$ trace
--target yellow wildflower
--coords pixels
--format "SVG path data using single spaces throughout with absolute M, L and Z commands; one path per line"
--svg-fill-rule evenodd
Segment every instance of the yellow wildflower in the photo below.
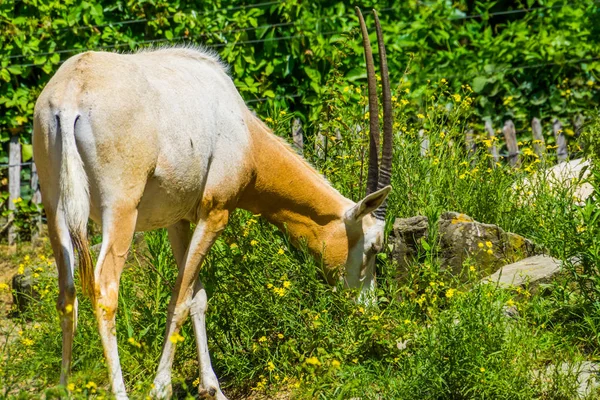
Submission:
M 484 247 L 484 243 L 483 242 L 479 242 L 478 245 L 479 248 L 483 248 Z
M 281 112 L 280 110 L 280 115 L 283 116 L 287 114 L 287 112 L 283 110 Z
M 409 101 L 405 99 L 401 99 L 400 102 L 402 105 L 405 105 L 409 104 Z
M 344 93 L 349 91 L 349 87 L 347 86 L 345 87 L 344 87 L 343 91 Z
M 9 290 L 9 285 L 5 283 L 0 283 L 0 291 Z
M 314 357 L 307 358 L 305 361 L 305 363 L 312 365 L 320 366 L 321 364 L 321 363 L 318 358 L 313 356 Z
M 283 248 L 280 248 L 278 251 L 278 255 L 283 255 L 285 252 Z
M 443 78 L 439 81 L 443 84 L 447 83 L 447 80 L 444 78 Z
M 291 286 L 291 282 L 289 281 L 284 281 L 283 283 L 283 287 L 286 288 L 292 287 Z
M 392 96 L 391 99 L 392 102 L 396 102 L 397 101 L 397 97 L 396 96 Z
M 31 339 L 27 338 L 24 338 L 20 340 L 23 345 L 28 347 L 33 345 L 34 343 L 35 342 Z
M 451 288 L 449 288 L 446 292 L 445 296 L 448 298 L 449 298 L 453 297 L 455 293 L 455 289 Z
M 341 364 L 339 361 L 334 359 L 334 360 L 331 361 L 331 366 L 334 368 L 339 368 Z
M 462 98 L 460 94 L 455 94 L 451 96 L 455 101 L 456 102 L 460 102 Z
M 179 343 L 177 342 L 182 342 L 186 339 L 178 333 L 175 333 L 169 337 L 169 340 L 174 344 Z
M 470 266 L 469 268 L 471 272 L 473 272 L 477 269 L 473 266 Z
M 481 367 L 480 370 L 480 372 L 483 372 L 481 373 L 485 372 L 485 368 L 483 367 Z
M 258 243 L 258 241 L 256 240 L 251 240 L 250 245 L 252 246 L 256 246 Z
M 493 246 L 492 247 L 492 242 L 490 241 L 486 241 L 485 244 L 488 248 L 492 248 Z
M 270 360 L 267 364 L 267 368 L 270 372 L 271 371 L 275 370 L 275 366 L 273 362 L 271 361 Z
M 511 299 L 509 299 L 506 303 L 507 306 L 511 307 L 515 305 L 515 302 Z
M 283 339 L 284 337 L 284 335 L 280 333 L 278 333 L 277 336 L 279 339 Z
M 267 340 L 266 336 L 262 336 L 257 340 L 262 343 L 262 342 L 266 342 Z
M 423 114 L 419 113 L 418 115 L 417 113 L 417 118 L 422 119 L 426 118 L 425 117 Z
M 486 253 L 489 255 L 493 255 L 493 251 L 492 249 L 488 249 L 487 251 L 486 249 Z
M 70 391 L 74 391 L 75 389 L 75 385 L 72 383 L 71 383 L 67 385 L 67 389 Z
M 69 314 L 73 311 L 73 305 L 69 304 L 67 306 L 66 304 L 65 311 L 68 315 Z

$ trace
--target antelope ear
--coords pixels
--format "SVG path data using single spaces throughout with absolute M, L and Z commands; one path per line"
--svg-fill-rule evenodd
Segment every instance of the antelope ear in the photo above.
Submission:
M 346 211 L 344 218 L 347 222 L 358 222 L 367 215 L 374 211 L 381 206 L 387 197 L 391 190 L 391 186 L 387 186 L 366 196 L 365 198 L 361 200 L 352 207 Z

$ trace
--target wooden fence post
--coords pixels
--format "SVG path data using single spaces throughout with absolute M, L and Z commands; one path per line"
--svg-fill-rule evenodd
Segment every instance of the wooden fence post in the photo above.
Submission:
M 293 141 L 297 149 L 302 153 L 303 153 L 303 145 L 304 147 L 303 138 L 303 129 L 302 124 L 300 118 L 294 118 L 293 122 L 292 123 L 292 133 Z
M 327 140 L 325 136 L 326 135 L 323 135 L 321 130 L 323 126 L 319 126 L 319 128 L 316 136 L 315 145 L 315 153 L 318 159 L 323 160 L 326 158 L 326 154 L 327 150 L 326 148 L 327 144 Z
M 555 137 L 557 149 L 557 158 L 558 164 L 566 160 L 568 156 L 568 153 L 566 139 L 563 132 L 563 127 L 561 122 L 557 119 L 555 119 L 553 125 L 553 130 Z
M 579 138 L 585 121 L 585 117 L 581 114 L 579 113 L 574 117 L 573 122 L 573 124 L 575 136 L 577 138 Z
M 485 130 L 486 130 L 488 134 L 488 138 L 490 141 L 490 145 L 489 150 L 492 157 L 492 165 L 494 168 L 499 161 L 499 157 L 497 148 L 496 143 L 496 138 L 494 130 L 491 121 L 489 119 L 485 121 Z
M 418 135 L 420 139 L 420 155 L 424 157 L 426 156 L 429 149 L 429 137 L 425 135 L 424 129 L 420 129 L 418 133 Z
M 534 141 L 533 142 L 533 148 L 535 153 L 539 158 L 543 158 L 545 154 L 545 142 L 542 129 L 541 122 L 536 116 L 532 120 L 532 133 Z
M 467 154 L 467 157 L 471 160 L 471 164 L 475 164 L 476 145 L 474 139 L 474 130 L 472 129 L 468 129 L 466 133 L 465 142 Z
M 516 132 L 514 124 L 511 120 L 507 120 L 504 125 L 503 130 L 504 137 L 507 145 L 508 153 L 508 161 L 510 166 L 515 167 L 520 165 L 519 152 L 518 144 L 516 138 Z
M 33 204 L 40 205 L 41 203 L 41 193 L 39 188 L 39 184 L 37 170 L 36 165 L 32 159 L 31 170 L 31 178 L 30 182 L 32 191 L 32 196 L 31 200 Z M 35 229 L 31 234 L 32 242 L 36 242 L 41 234 L 42 228 L 42 219 L 41 214 L 36 217 Z
M 12 251 L 16 250 L 17 229 L 14 223 L 14 213 L 16 209 L 16 202 L 20 197 L 20 187 L 21 183 L 20 179 L 21 171 L 21 147 L 18 134 L 10 137 L 9 150 L 9 185 L 9 198 L 8 207 L 12 212 L 9 217 L 8 238 L 8 244 Z

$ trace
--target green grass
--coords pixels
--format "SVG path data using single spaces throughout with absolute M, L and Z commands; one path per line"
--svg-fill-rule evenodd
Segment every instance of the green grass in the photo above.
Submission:
M 568 190 L 551 191 L 543 182 L 525 188 L 522 181 L 542 165 L 531 156 L 518 171 L 501 165 L 491 169 L 483 138 L 478 138 L 482 151 L 473 159 L 467 158 L 462 139 L 469 120 L 468 87 L 459 100 L 440 83 L 431 85 L 432 108 L 418 113 L 402 102 L 403 87 L 397 88 L 393 191 L 390 200 L 390 224 L 395 216 L 427 215 L 432 223 L 428 249 L 409 271 L 405 280 L 398 282 L 395 263 L 384 253 L 378 259 L 377 307 L 365 308 L 352 300 L 355 293 L 325 284 L 318 265 L 306 252 L 291 247 L 286 236 L 259 217 L 238 210 L 227 229 L 211 251 L 200 275 L 210 295 L 207 328 L 213 365 L 226 394 L 234 399 L 253 392 L 273 395 L 282 392 L 293 398 L 348 399 L 568 399 L 575 398 L 575 377 L 559 371 L 541 378 L 538 373 L 551 364 L 598 358 L 600 310 L 597 266 L 600 262 L 599 207 L 590 200 L 585 207 L 574 207 Z M 505 290 L 477 283 L 480 277 L 466 266 L 461 278 L 439 268 L 435 222 L 441 213 L 449 210 L 467 213 L 479 221 L 500 224 L 504 229 L 531 237 L 551 254 L 565 260 L 577 255 L 584 261 L 581 266 L 568 268 L 556 281 L 531 294 L 528 289 Z M 162 347 L 170 285 L 177 272 L 165 231 L 146 233 L 147 249 L 129 265 L 121 280 L 117 337 L 126 383 L 132 399 L 146 397 L 153 379 Z M 21 318 L 13 321 L 21 332 L 11 344 L 0 343 L 0 398 L 56 398 L 66 393 L 58 384 L 61 345 L 60 328 L 54 304 L 57 292 L 55 279 L 43 278 L 38 288 L 46 294 Z M 363 188 L 357 184 L 367 138 L 351 129 L 364 119 L 364 97 L 353 88 L 346 90 L 333 76 L 323 98 L 331 105 L 322 126 L 328 142 L 325 150 L 307 155 L 341 192 L 357 200 Z M 79 322 L 74 346 L 73 397 L 84 398 L 89 394 L 110 397 L 102 349 L 88 299 L 80 297 Z M 198 367 L 191 324 L 185 324 L 174 368 L 175 398 L 194 397 Z M 277 134 L 289 133 L 289 119 L 278 110 L 271 115 Z M 430 138 L 430 152 L 421 157 L 418 131 L 422 128 Z M 50 255 L 46 246 L 24 264 L 35 266 L 45 264 L 38 255 Z M 506 305 L 516 305 L 519 317 L 509 318 L 503 314 Z M 597 125 L 588 126 L 590 136 L 600 132 Z M 599 181 L 600 171 L 594 170 L 593 178 Z M 338 128 L 342 139 L 334 137 Z

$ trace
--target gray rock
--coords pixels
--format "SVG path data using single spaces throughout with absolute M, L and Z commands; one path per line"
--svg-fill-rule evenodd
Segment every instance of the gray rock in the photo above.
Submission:
M 500 267 L 535 254 L 537 250 L 533 242 L 517 234 L 506 232 L 496 225 L 477 222 L 467 215 L 454 212 L 445 212 L 438 222 L 438 229 L 440 241 L 440 263 L 445 268 L 450 268 L 455 275 L 461 274 L 464 262 L 468 259 L 481 271 L 488 274 L 492 274 Z
M 582 361 L 574 363 L 562 363 L 558 365 L 551 364 L 541 370 L 534 371 L 534 377 L 538 379 L 542 387 L 547 386 L 556 379 L 561 379 L 560 376 L 564 378 L 574 378 L 575 387 L 573 387 L 575 398 L 580 399 L 594 399 L 598 398 L 600 383 L 599 375 L 600 373 L 600 365 L 594 362 L 588 361 Z M 547 390 L 551 388 L 544 388 Z
M 399 265 L 399 272 L 405 271 L 413 261 L 415 261 L 419 251 L 421 238 L 427 238 L 429 225 L 428 218 L 424 216 L 416 216 L 409 218 L 397 218 L 394 223 L 392 232 L 390 236 L 390 243 L 392 246 L 392 255 Z
M 547 282 L 561 270 L 561 261 L 546 255 L 539 255 L 524 259 L 514 263 L 503 266 L 493 274 L 482 279 L 482 283 L 493 283 L 503 287 L 520 286 L 527 284 L 534 286 Z

